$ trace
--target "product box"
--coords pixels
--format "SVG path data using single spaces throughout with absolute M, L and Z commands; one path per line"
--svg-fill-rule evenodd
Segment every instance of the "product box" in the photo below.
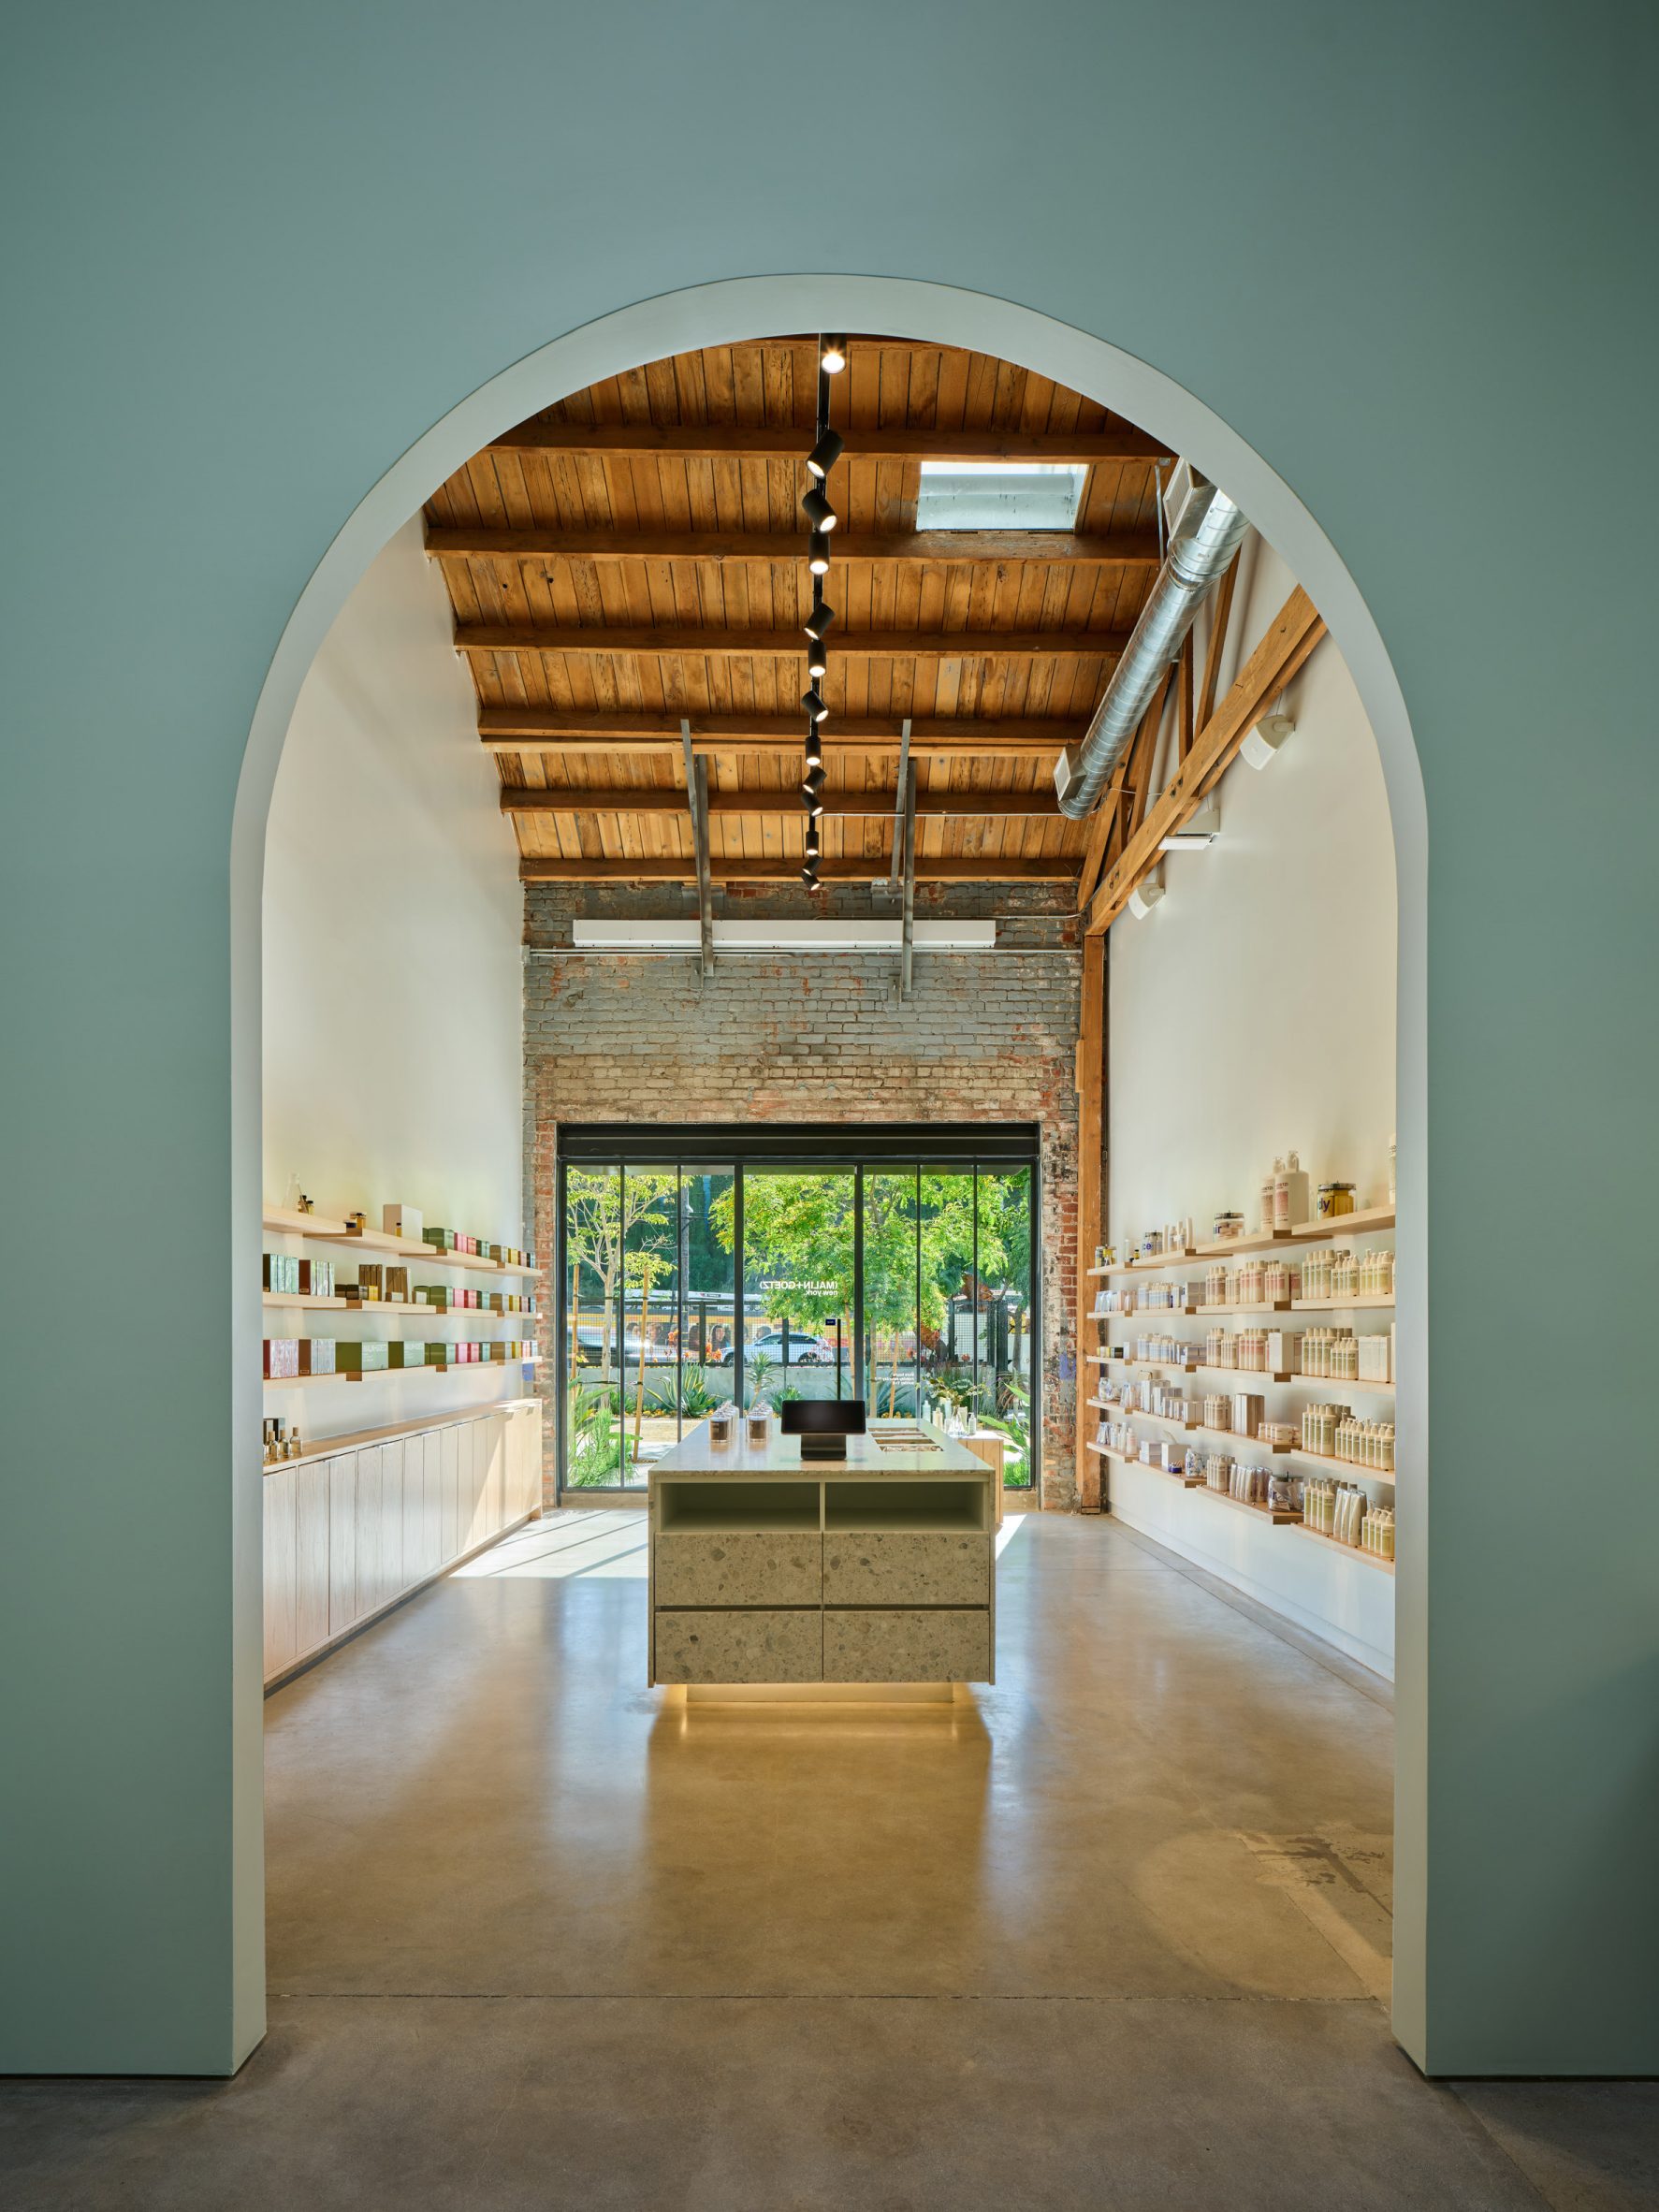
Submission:
M 389 1302 L 409 1302 L 409 1270 L 406 1264 L 388 1263 L 384 1269 L 385 1298 Z
M 1265 1402 L 1261 1395 L 1240 1392 L 1233 1395 L 1231 1404 L 1231 1428 L 1233 1433 L 1242 1436 L 1253 1438 L 1257 1435 L 1264 1413 Z
M 331 1259 L 303 1259 L 298 1262 L 298 1287 L 301 1294 L 310 1296 L 331 1297 L 337 1295 L 335 1288 L 334 1265 Z
M 263 1341 L 263 1374 L 267 1379 L 288 1379 L 299 1375 L 299 1340 L 285 1339 Z
M 425 1235 L 422 1212 L 402 1203 L 383 1204 L 383 1232 L 409 1241 L 424 1241 Z
M 423 1367 L 428 1363 L 426 1356 L 428 1347 L 424 1341 L 404 1339 L 390 1342 L 387 1346 L 390 1369 L 396 1370 Z
M 300 1261 L 279 1254 L 263 1255 L 262 1285 L 264 1291 L 286 1295 L 298 1294 L 300 1289 Z
M 362 1374 L 387 1370 L 389 1364 L 389 1346 L 385 1341 L 359 1341 L 335 1340 L 337 1372 Z
M 425 1346 L 425 1364 L 431 1369 L 445 1369 L 453 1364 L 450 1355 L 453 1347 L 446 1342 L 428 1340 Z
M 413 1302 L 428 1305 L 436 1311 L 451 1311 L 452 1295 L 447 1286 L 423 1285 L 415 1287 Z
M 1300 1373 L 1302 1334 L 1299 1331 L 1271 1330 L 1266 1334 L 1266 1359 L 1268 1371 L 1276 1375 Z
M 421 1233 L 422 1241 L 438 1251 L 452 1251 L 457 1249 L 457 1240 L 455 1232 L 445 1228 L 424 1228 Z
M 321 1338 L 308 1338 L 299 1341 L 300 1374 L 318 1375 L 337 1373 L 335 1340 Z

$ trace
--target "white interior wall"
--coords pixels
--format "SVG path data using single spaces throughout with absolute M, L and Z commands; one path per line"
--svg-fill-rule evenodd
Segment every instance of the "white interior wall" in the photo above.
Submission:
M 522 956 L 517 841 L 499 808 L 498 778 L 479 746 L 473 687 L 453 648 L 450 604 L 415 517 L 399 531 L 367 573 L 336 619 L 303 687 L 283 753 L 269 815 L 263 895 L 264 1189 L 279 1204 L 295 1174 L 322 1214 L 363 1208 L 374 1228 L 387 1201 L 418 1206 L 428 1223 L 527 1244 L 521 1182 Z M 318 1438 L 520 1392 L 517 1367 L 444 1375 L 268 1389 L 265 1408 Z M 266 1333 L 488 1335 L 477 1318 L 269 1314 Z M 349 1251 L 267 1236 L 267 1249 L 333 1255 L 345 1273 L 356 1272 Z M 533 1336 L 529 1322 L 495 1332 Z
M 1126 912 L 1112 927 L 1109 951 L 1108 1221 L 1115 1243 L 1186 1215 L 1204 1241 L 1216 1210 L 1233 1208 L 1256 1226 L 1259 1183 L 1275 1157 L 1294 1146 L 1312 1179 L 1353 1179 L 1360 1207 L 1387 1201 L 1389 1140 L 1394 1128 L 1396 909 L 1393 838 L 1377 747 L 1341 653 L 1327 637 L 1287 691 L 1284 704 L 1297 728 L 1264 771 L 1236 760 L 1219 786 L 1221 832 L 1207 851 L 1164 855 L 1165 897 L 1142 920 Z M 1393 1582 L 1375 1570 L 1179 1490 L 1160 1477 L 1107 1463 L 1113 1509 L 1385 1672 L 1391 1670 Z M 1247 545 L 1220 685 L 1223 691 L 1295 584 L 1287 564 L 1258 538 Z M 1167 749 L 1153 788 L 1168 779 Z

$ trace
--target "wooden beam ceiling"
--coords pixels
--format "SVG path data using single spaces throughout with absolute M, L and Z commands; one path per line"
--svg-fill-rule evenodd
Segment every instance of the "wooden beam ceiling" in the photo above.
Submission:
M 513 560 L 578 560 L 595 561 L 689 560 L 722 562 L 757 561 L 803 566 L 808 555 L 808 536 L 791 531 L 652 531 L 612 532 L 594 530 L 505 529 L 461 526 L 429 526 L 427 534 L 427 554 L 440 560 L 481 558 Z M 1014 531 L 914 531 L 885 533 L 836 533 L 833 549 L 837 562 L 1089 562 L 1110 567 L 1157 569 L 1160 558 L 1157 534 L 1142 530 L 1096 533 Z
M 615 813 L 684 817 L 688 794 L 681 785 L 651 787 L 502 787 L 500 797 L 501 811 L 509 815 Z M 1059 818 L 1058 802 L 1052 788 L 1032 791 L 931 790 L 917 793 L 914 811 L 923 818 Z M 713 817 L 800 812 L 799 793 L 793 785 L 767 792 L 753 787 L 709 791 L 706 805 Z M 864 790 L 826 789 L 822 794 L 825 817 L 886 819 L 895 815 L 901 794 L 896 787 Z
M 775 656 L 801 662 L 806 645 L 800 630 L 660 627 L 532 626 L 489 624 L 457 626 L 455 648 L 465 654 L 539 653 L 571 656 L 669 655 L 720 659 Z M 837 658 L 949 659 L 1118 656 L 1128 643 L 1128 633 L 1080 630 L 874 631 L 846 633 L 837 628 L 828 642 Z
M 660 753 L 680 749 L 680 718 L 675 716 L 610 714 L 492 706 L 480 710 L 480 736 L 485 749 L 496 753 L 576 752 Z M 935 756 L 1052 756 L 1084 734 L 1086 722 L 1039 718 L 998 720 L 966 717 L 914 719 L 910 740 L 913 753 Z M 804 740 L 804 715 L 796 711 L 787 715 L 690 716 L 695 752 L 743 754 L 799 750 Z M 896 751 L 901 742 L 901 717 L 833 718 L 825 733 L 836 751 Z
M 542 415 L 502 434 L 487 450 L 505 453 L 661 458 L 804 459 L 815 442 L 811 428 L 704 424 L 588 424 L 550 420 Z M 929 459 L 1034 461 L 1073 466 L 1171 459 L 1170 448 L 1130 426 L 1092 431 L 852 427 L 831 412 L 854 458 L 903 462 Z

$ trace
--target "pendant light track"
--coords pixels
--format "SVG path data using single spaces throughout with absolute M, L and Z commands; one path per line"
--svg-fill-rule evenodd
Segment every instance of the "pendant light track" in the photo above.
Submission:
M 813 580 L 812 607 L 806 621 L 808 685 L 800 702 L 808 719 L 801 798 L 807 820 L 802 881 L 808 891 L 820 890 L 821 829 L 825 778 L 821 731 L 830 713 L 822 688 L 827 675 L 828 656 L 825 636 L 836 612 L 824 598 L 822 580 L 829 572 L 831 538 L 838 519 L 827 495 L 828 475 L 844 450 L 844 440 L 829 424 L 831 378 L 845 370 L 847 341 L 841 334 L 820 334 L 814 446 L 806 462 L 808 482 L 800 502 L 811 530 L 808 566 Z

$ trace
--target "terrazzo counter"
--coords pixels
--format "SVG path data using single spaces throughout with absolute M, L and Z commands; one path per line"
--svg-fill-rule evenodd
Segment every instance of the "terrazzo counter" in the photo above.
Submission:
M 731 1440 L 719 1445 L 704 1421 L 651 1467 L 649 1477 L 650 1589 L 648 1680 L 700 1695 L 769 1687 L 824 1696 L 839 1684 L 866 1695 L 883 1686 L 949 1694 L 953 1683 L 995 1681 L 995 1473 L 982 1459 L 929 1423 L 873 1423 L 868 1434 L 848 1438 L 846 1460 L 802 1459 L 800 1441 L 770 1429 L 764 1443 L 751 1443 L 744 1422 Z

